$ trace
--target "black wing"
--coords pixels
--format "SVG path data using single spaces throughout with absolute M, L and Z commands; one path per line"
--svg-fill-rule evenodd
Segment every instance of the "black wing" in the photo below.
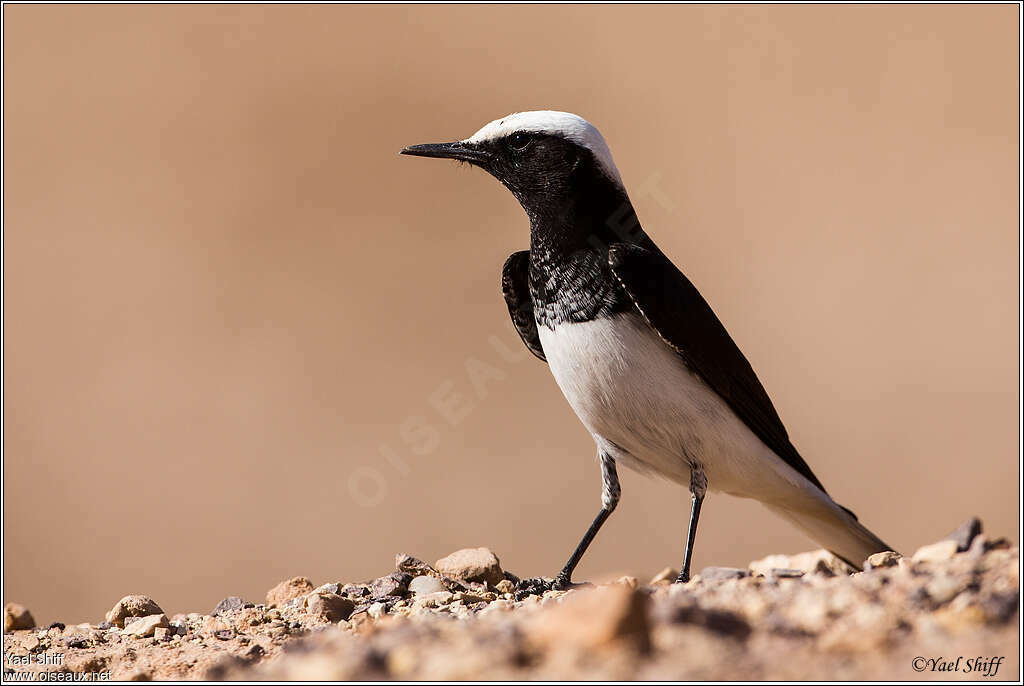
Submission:
M 519 251 L 512 254 L 505 262 L 502 272 L 502 291 L 515 329 L 528 349 L 537 357 L 546 362 L 546 358 L 540 341 L 534 317 L 533 302 L 528 287 L 529 251 Z
M 747 360 L 731 338 L 711 308 L 688 279 L 657 248 L 653 251 L 627 244 L 616 244 L 609 249 L 609 263 L 612 271 L 642 315 L 652 327 L 706 383 L 721 396 L 738 416 L 765 444 L 794 469 L 824 491 L 823 486 L 791 443 L 786 430 L 770 399 Z

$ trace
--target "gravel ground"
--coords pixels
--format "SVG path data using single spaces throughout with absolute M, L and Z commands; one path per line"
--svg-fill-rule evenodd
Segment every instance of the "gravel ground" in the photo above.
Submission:
M 945 540 L 925 547 L 905 559 L 891 552 L 873 556 L 865 572 L 855 573 L 825 551 L 764 558 L 743 569 L 707 568 L 687 584 L 670 584 L 675 570 L 667 570 L 645 585 L 630 576 L 606 585 L 532 595 L 517 593 L 518 578 L 501 569 L 499 559 L 486 548 L 460 550 L 432 565 L 398 554 L 394 572 L 364 584 L 333 582 L 318 586 L 299 576 L 271 588 L 262 604 L 226 597 L 211 614 L 165 615 L 153 598 L 129 595 L 116 604 L 102 623 L 36 628 L 29 611 L 13 603 L 5 606 L 4 661 L 5 681 L 15 672 L 47 672 L 50 681 L 89 671 L 115 679 L 595 679 L 680 679 L 1019 680 L 1019 550 L 1004 540 L 987 539 L 974 519 Z

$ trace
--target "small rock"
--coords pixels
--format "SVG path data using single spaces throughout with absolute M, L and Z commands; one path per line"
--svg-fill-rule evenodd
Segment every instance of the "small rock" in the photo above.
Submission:
M 451 602 L 453 598 L 453 593 L 446 591 L 436 592 L 417 596 L 413 603 L 412 607 L 414 611 L 426 608 L 440 607 Z
M 970 558 L 975 560 L 983 558 L 988 549 L 988 543 L 985 534 L 980 534 L 974 538 L 967 553 Z
M 370 595 L 373 599 L 382 599 L 392 596 L 403 596 L 408 589 L 411 579 L 410 575 L 403 572 L 395 572 L 386 576 L 373 580 L 369 585 Z
M 925 589 L 932 600 L 938 605 L 942 605 L 948 602 L 957 596 L 963 588 L 963 585 L 953 577 L 946 575 L 937 576 L 926 584 Z
M 494 587 L 505 578 L 498 558 L 487 547 L 461 549 L 437 561 L 436 569 L 443 574 L 458 580 L 474 582 L 486 582 Z
M 239 597 L 226 597 L 219 602 L 211 613 L 215 616 L 223 613 L 227 613 L 242 610 L 242 609 L 254 607 L 254 604 L 246 601 Z
M 366 585 L 358 584 L 345 584 L 340 590 L 340 595 L 345 595 L 355 597 L 361 597 L 368 596 L 370 592 L 368 587 Z
M 995 622 L 1007 622 L 1018 613 L 1020 606 L 1020 599 L 1019 590 L 992 594 L 983 600 L 982 605 L 987 620 Z
M 455 601 L 461 601 L 467 605 L 472 605 L 477 603 L 488 602 L 494 600 L 496 596 L 494 594 L 486 592 L 479 593 L 469 592 L 458 592 L 452 595 Z
M 307 612 L 316 617 L 333 623 L 342 620 L 348 620 L 356 606 L 354 601 L 341 595 L 330 593 L 312 593 L 306 601 Z
M 994 550 L 1009 549 L 1011 546 L 1010 540 L 1005 537 L 999 537 L 999 538 L 986 542 L 986 550 Z
M 599 588 L 574 591 L 561 602 L 538 613 L 525 627 L 528 640 L 536 646 L 545 649 L 566 643 L 588 650 L 605 648 L 613 644 L 625 643 L 643 651 L 650 647 L 650 642 L 646 608 L 648 595 L 621 585 L 615 584 Z
M 975 538 L 982 533 L 982 521 L 977 517 L 972 517 L 962 524 L 945 539 L 953 541 L 957 544 L 957 552 L 966 552 Z
M 627 575 L 621 577 L 617 579 L 614 583 L 625 586 L 629 588 L 634 589 L 638 587 L 638 581 L 636 577 Z
M 918 562 L 940 562 L 950 560 L 957 553 L 959 548 L 957 542 L 952 540 L 944 540 L 920 548 L 916 551 L 913 557 L 913 561 Z
M 367 608 L 366 612 L 371 618 L 378 619 L 387 613 L 387 608 L 385 604 L 381 602 L 374 602 Z
M 499 592 L 503 593 L 514 593 L 515 589 L 515 583 L 507 578 L 499 582 L 495 587 Z
M 778 568 L 769 569 L 769 576 L 782 579 L 793 578 L 799 578 L 804 576 L 805 572 L 798 569 Z
M 844 576 L 853 573 L 854 569 L 828 551 L 823 549 L 791 555 L 772 555 L 750 563 L 749 568 L 753 574 L 769 575 L 771 569 L 793 569 L 802 571 L 808 574 L 818 574 L 826 576 Z
M 30 653 L 35 651 L 40 645 L 40 641 L 34 634 L 28 634 L 21 638 L 18 642 L 22 649 Z
M 128 595 L 121 599 L 106 615 L 106 620 L 112 624 L 121 627 L 125 627 L 125 620 L 130 617 L 145 617 L 163 614 L 163 610 L 149 597 L 142 595 Z
M 702 580 L 709 581 L 723 581 L 731 579 L 738 579 L 750 576 L 750 572 L 744 569 L 723 567 L 705 567 L 700 574 Z
M 751 574 L 756 575 L 767 575 L 770 570 L 774 568 L 793 568 L 796 566 L 791 563 L 790 557 L 786 555 L 776 554 L 751 562 L 748 566 Z
M 396 570 L 402 572 L 415 576 L 420 576 L 424 575 L 433 576 L 439 575 L 438 571 L 426 563 L 419 559 L 403 553 L 396 554 Z
M 167 628 L 169 624 L 167 616 L 162 613 L 140 617 L 128 617 L 128 622 L 123 633 L 126 635 L 138 638 L 153 636 L 155 631 L 158 627 Z
M 434 576 L 422 575 L 414 578 L 408 583 L 408 591 L 418 596 L 428 594 L 445 591 L 447 590 L 442 582 Z M 503 580 L 501 583 L 511 585 L 509 582 Z
M 89 639 L 85 636 L 81 635 L 72 635 L 61 639 L 61 643 L 66 647 L 72 649 L 80 649 L 89 647 L 90 643 Z
M 672 623 L 690 624 L 703 627 L 712 632 L 724 636 L 728 636 L 744 640 L 751 634 L 752 628 L 743 616 L 731 611 L 711 608 L 702 608 L 696 605 L 673 606 L 669 611 L 666 620 Z
M 65 623 L 59 622 L 52 622 L 46 629 L 49 630 L 55 629 L 59 632 L 63 632 L 66 627 Z
M 902 555 L 893 551 L 883 551 L 872 555 L 867 558 L 865 567 L 865 571 L 872 569 L 890 567 L 896 566 Z
M 828 578 L 836 576 L 836 574 L 831 565 L 824 560 L 818 560 L 818 561 L 814 568 L 810 573 L 813 575 L 822 576 Z
M 314 590 L 314 592 L 323 593 L 341 594 L 340 587 L 338 583 L 326 583 Z
M 173 629 L 169 627 L 159 627 L 159 626 L 154 629 L 153 635 L 156 640 L 161 641 L 168 639 L 171 636 Z
M 848 576 L 858 570 L 826 550 L 821 549 L 797 554 L 790 557 L 790 564 L 785 568 L 800 570 L 808 574 L 820 574 L 826 576 Z
M 433 567 L 423 561 L 406 554 L 397 554 L 396 559 L 396 569 L 413 577 L 422 576 L 431 576 L 437 578 L 444 585 L 446 590 L 453 592 L 467 590 L 466 584 L 443 574 Z M 506 574 L 506 578 L 510 577 L 513 584 L 517 583 L 515 576 Z
M 266 599 L 268 607 L 281 607 L 288 601 L 306 594 L 315 589 L 312 583 L 307 577 L 295 577 L 291 579 L 283 581 L 267 592 Z
M 673 583 L 678 576 L 678 571 L 670 567 L 666 567 L 653 577 L 652 578 L 649 583 L 650 585 L 665 583 Z
M 208 616 L 203 616 L 199 629 L 199 633 L 206 635 L 215 635 L 216 632 L 230 628 L 231 626 L 226 620 L 218 617 Z
M 35 621 L 28 609 L 21 605 L 16 603 L 7 603 L 4 608 L 4 633 L 20 630 L 30 629 L 35 626 Z

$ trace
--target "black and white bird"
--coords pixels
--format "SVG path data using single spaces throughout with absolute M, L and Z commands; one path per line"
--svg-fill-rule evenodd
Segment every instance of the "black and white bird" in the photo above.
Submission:
M 642 230 L 604 137 L 593 125 L 575 114 L 552 111 L 519 112 L 489 123 L 467 139 L 449 143 L 412 145 L 401 154 L 460 160 L 487 171 L 505 185 L 521 203 L 530 220 L 530 249 L 511 254 L 503 267 L 502 288 L 514 326 L 528 349 L 547 364 L 562 392 L 595 441 L 602 472 L 602 508 L 561 572 L 551 581 L 532 581 L 541 587 L 568 587 L 577 563 L 619 500 L 618 464 L 661 475 L 690 488 L 692 506 L 679 582 L 687 582 L 701 504 L 708 490 L 756 499 L 857 569 L 869 555 L 892 549 L 831 498 L 790 440 L 778 413 L 748 362 L 701 294 Z

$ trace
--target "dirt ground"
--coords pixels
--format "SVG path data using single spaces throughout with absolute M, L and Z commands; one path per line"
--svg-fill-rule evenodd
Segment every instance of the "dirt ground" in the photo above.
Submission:
M 674 679 L 1019 680 L 1019 550 L 1003 539 L 987 539 L 974 519 L 946 540 L 922 548 L 909 558 L 886 552 L 870 558 L 865 571 L 856 573 L 825 551 L 764 558 L 743 569 L 707 568 L 686 584 L 671 584 L 676 571 L 667 570 L 646 584 L 628 576 L 609 584 L 527 595 L 519 578 L 501 568 L 497 556 L 485 548 L 460 550 L 432 565 L 400 553 L 394 571 L 366 583 L 330 582 L 318 585 L 300 576 L 280 583 L 260 603 L 226 597 L 210 614 L 164 615 L 156 600 L 138 595 L 121 599 L 100 623 L 35 628 L 30 611 L 10 602 L 5 608 L 4 681 L 28 671 L 37 679 L 260 679 L 305 680 L 390 679 Z

